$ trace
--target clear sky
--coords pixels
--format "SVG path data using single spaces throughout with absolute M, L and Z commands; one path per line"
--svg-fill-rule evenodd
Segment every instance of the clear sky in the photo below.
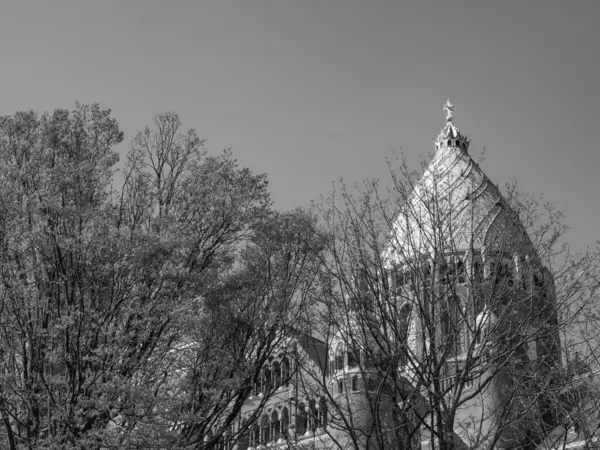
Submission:
M 499 185 L 514 175 L 525 190 L 566 208 L 572 243 L 580 250 L 600 237 L 600 1 L 524 1 L 278 0 L 86 0 L 0 1 L 0 115 L 31 108 L 40 111 L 73 107 L 75 102 L 96 102 L 112 110 L 127 135 L 120 151 L 125 152 L 133 133 L 151 121 L 154 113 L 177 110 L 186 126 L 195 128 L 214 152 L 231 146 L 241 162 L 256 171 L 268 173 L 274 198 L 280 209 L 305 204 L 330 190 L 332 181 L 342 177 L 350 182 L 372 177 L 385 178 L 388 173 L 384 158 L 401 146 L 414 164 L 431 149 L 432 140 L 444 124 L 443 104 L 448 97 L 456 106 L 455 116 L 458 127 L 472 138 L 471 153 L 478 154 L 484 145 L 487 150 L 483 168 Z

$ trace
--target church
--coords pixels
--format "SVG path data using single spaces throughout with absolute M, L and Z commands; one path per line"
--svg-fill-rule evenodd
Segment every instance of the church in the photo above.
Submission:
M 448 101 L 445 106 L 446 122 L 434 142 L 434 153 L 420 179 L 409 187 L 389 231 L 384 250 L 375 255 L 358 258 L 346 288 L 339 296 L 342 302 L 330 332 L 318 334 L 299 333 L 265 369 L 232 432 L 243 429 L 247 420 L 253 423 L 230 448 L 249 450 L 261 448 L 419 449 L 448 448 L 537 448 L 558 420 L 550 398 L 546 398 L 541 385 L 562 362 L 553 277 L 544 266 L 515 209 L 469 153 L 469 139 L 454 123 L 454 106 Z

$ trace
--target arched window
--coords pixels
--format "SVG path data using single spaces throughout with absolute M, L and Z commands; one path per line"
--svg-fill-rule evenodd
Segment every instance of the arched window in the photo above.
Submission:
M 285 439 L 287 436 L 287 434 L 289 426 L 289 417 L 288 408 L 284 407 L 281 414 L 281 436 Z
M 264 371 L 261 370 L 256 381 L 256 389 L 257 395 L 261 395 L 265 390 L 265 382 Z
M 316 403 L 314 399 L 312 399 L 308 401 L 309 407 L 309 430 L 314 433 L 318 427 L 318 414 L 316 406 Z
M 339 342 L 336 348 L 336 371 L 339 371 L 344 369 L 344 354 L 343 343 Z
M 359 349 L 357 345 L 354 349 L 348 350 L 347 354 L 348 362 L 348 366 L 351 368 L 358 367 L 359 363 L 360 353 L 360 347 Z
M 352 392 L 357 392 L 358 390 L 358 379 L 356 375 L 352 377 L 352 385 L 351 383 Z
M 327 425 L 327 403 L 325 397 L 321 397 L 319 403 L 319 427 L 324 430 L 326 429 Z
M 251 433 L 250 434 L 250 445 L 251 447 L 255 447 L 259 445 L 260 443 L 260 428 L 258 424 L 255 424 L 252 429 Z
M 400 361 L 401 366 L 406 365 L 408 358 L 408 335 L 410 323 L 411 313 L 411 305 L 405 304 L 400 310 L 399 314 L 398 323 L 397 335 L 398 343 L 400 347 L 401 354 Z
M 273 386 L 275 389 L 281 386 L 282 382 L 281 375 L 281 369 L 279 364 L 276 360 L 272 365 L 272 370 Z
M 284 386 L 288 386 L 289 384 L 290 372 L 290 366 L 289 361 L 286 356 L 282 361 L 281 366 L 281 376 L 282 382 Z
M 273 411 L 271 415 L 271 433 L 272 441 L 275 442 L 280 438 L 281 434 L 281 423 L 278 416 L 277 411 Z
M 301 402 L 297 403 L 296 422 L 296 432 L 298 436 L 304 435 L 306 433 L 307 425 L 307 418 L 306 414 L 305 405 Z
M 271 370 L 267 367 L 264 370 L 264 391 L 267 392 L 272 388 Z
M 262 438 L 259 442 L 264 445 L 270 442 L 270 425 L 269 418 L 265 415 L 263 415 L 261 419 L 261 428 Z

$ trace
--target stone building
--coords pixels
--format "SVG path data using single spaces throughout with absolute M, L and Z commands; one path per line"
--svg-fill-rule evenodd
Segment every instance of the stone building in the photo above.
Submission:
M 390 233 L 388 245 L 379 260 L 384 262 L 371 273 L 385 295 L 365 297 L 373 306 L 368 329 L 380 337 L 398 342 L 393 385 L 375 362 L 381 353 L 367 338 L 348 341 L 348 330 L 342 330 L 326 342 L 307 335 L 298 335 L 282 358 L 272 361 L 245 408 L 237 426 L 260 408 L 259 421 L 237 442 L 237 449 L 276 448 L 431 448 L 442 432 L 452 434 L 456 448 L 514 447 L 533 448 L 541 441 L 543 431 L 531 432 L 532 423 L 546 420 L 545 429 L 554 427 L 552 411 L 543 410 L 539 396 L 531 400 L 523 392 L 533 378 L 543 378 L 561 363 L 553 280 L 549 270 L 543 266 L 516 212 L 469 154 L 469 139 L 454 125 L 452 104 L 446 102 L 447 122 L 435 140 L 435 153 L 423 175 L 406 198 Z M 363 331 L 365 316 L 357 313 L 352 326 Z M 447 430 L 441 424 L 451 408 L 454 419 Z M 265 389 L 275 390 L 268 402 L 261 401 Z M 394 333 L 383 322 L 394 320 Z M 515 401 L 515 391 L 522 397 Z

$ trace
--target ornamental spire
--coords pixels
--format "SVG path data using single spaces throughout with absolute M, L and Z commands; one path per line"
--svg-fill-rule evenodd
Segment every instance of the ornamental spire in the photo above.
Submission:
M 443 129 L 439 133 L 435 143 L 435 148 L 438 149 L 446 147 L 451 148 L 456 148 L 461 149 L 466 152 L 468 150 L 469 142 L 468 138 L 460 133 L 460 132 L 453 122 L 453 114 L 455 107 L 448 99 L 443 107 L 443 111 L 446 111 L 446 124 Z
M 448 99 L 445 104 L 443 108 L 443 110 L 447 112 L 446 121 L 448 122 L 452 122 L 453 120 L 454 105 L 451 103 L 449 99 Z

